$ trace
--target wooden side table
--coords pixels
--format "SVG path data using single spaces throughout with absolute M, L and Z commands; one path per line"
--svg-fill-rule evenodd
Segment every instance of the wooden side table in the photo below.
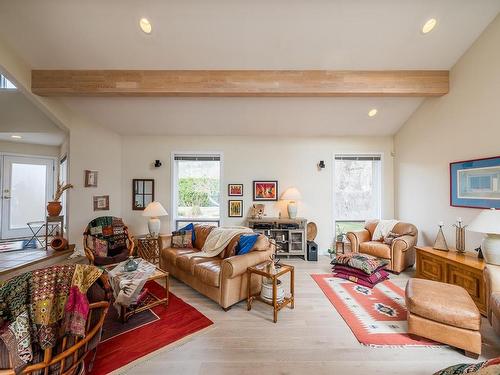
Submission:
M 251 310 L 253 300 L 256 299 L 261 301 L 269 305 L 273 306 L 273 313 L 274 311 L 273 320 L 275 324 L 277 321 L 278 311 L 289 304 L 292 310 L 294 307 L 294 267 L 289 265 L 281 264 L 280 268 L 276 270 L 276 273 L 269 273 L 266 269 L 269 262 L 267 262 L 251 267 L 247 267 L 247 284 L 248 288 L 247 295 L 247 311 Z M 260 275 L 271 280 L 273 288 L 273 296 L 272 301 L 267 301 L 260 296 L 260 293 L 255 295 L 251 295 L 251 275 L 253 274 Z M 287 273 L 290 273 L 290 296 L 285 298 L 280 302 L 277 301 L 277 289 L 278 279 Z
M 138 248 L 137 253 L 138 257 L 142 258 L 148 261 L 153 264 L 158 265 L 159 261 L 161 245 L 161 237 L 159 236 L 156 238 L 152 238 L 146 235 L 142 235 L 137 237 L 136 236 Z
M 143 311 L 148 310 L 156 306 L 163 304 L 168 308 L 169 300 L 169 273 L 163 270 L 156 266 L 154 273 L 149 277 L 147 281 L 150 281 L 164 279 L 165 281 L 165 297 L 159 297 L 148 291 L 147 296 L 136 306 L 126 306 L 120 305 L 120 318 L 123 323 L 127 322 L 129 318 L 135 314 L 139 313 Z M 112 270 L 118 264 L 113 264 L 105 267 L 105 270 L 108 271 Z

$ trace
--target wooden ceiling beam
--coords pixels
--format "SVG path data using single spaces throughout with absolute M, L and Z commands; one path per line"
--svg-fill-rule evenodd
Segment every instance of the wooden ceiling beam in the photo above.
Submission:
M 449 72 L 440 70 L 357 71 L 301 70 L 32 70 L 31 92 L 40 96 L 81 96 L 110 97 L 114 96 L 133 97 L 163 96 L 170 97 L 182 96 L 221 97 L 364 97 L 368 96 L 407 97 L 443 96 L 449 91 Z

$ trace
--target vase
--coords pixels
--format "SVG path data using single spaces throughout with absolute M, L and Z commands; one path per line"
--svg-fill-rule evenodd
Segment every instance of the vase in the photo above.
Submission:
M 55 250 L 56 251 L 61 251 L 66 249 L 68 245 L 68 242 L 64 237 L 57 235 L 58 236 L 54 237 L 50 243 L 51 248 Z
M 62 207 L 61 202 L 57 201 L 49 201 L 47 207 L 47 211 L 49 216 L 59 216 L 62 210 Z

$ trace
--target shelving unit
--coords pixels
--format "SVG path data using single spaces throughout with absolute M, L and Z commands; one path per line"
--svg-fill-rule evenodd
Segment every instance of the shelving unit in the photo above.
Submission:
M 277 256 L 285 256 L 288 258 L 292 256 L 296 256 L 303 257 L 304 260 L 307 260 L 306 231 L 307 220 L 302 218 L 292 219 L 268 218 L 264 218 L 260 219 L 249 219 L 247 225 L 255 231 L 255 232 L 263 234 L 270 238 L 274 239 L 276 242 L 277 251 L 276 252 Z

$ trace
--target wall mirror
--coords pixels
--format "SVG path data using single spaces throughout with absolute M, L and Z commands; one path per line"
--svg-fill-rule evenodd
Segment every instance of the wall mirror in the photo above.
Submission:
M 154 179 L 133 179 L 132 206 L 132 210 L 142 210 L 150 203 L 154 201 Z

